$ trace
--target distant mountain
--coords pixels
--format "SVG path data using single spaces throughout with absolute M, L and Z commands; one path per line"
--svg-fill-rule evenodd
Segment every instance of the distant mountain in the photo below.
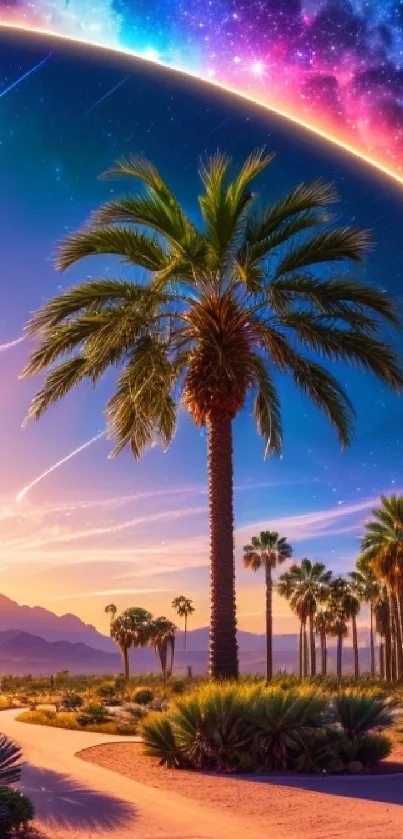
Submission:
M 115 645 L 111 639 L 97 631 L 94 626 L 85 623 L 73 614 L 58 616 L 44 608 L 21 605 L 5 596 L 0 594 L 0 631 L 17 628 L 26 632 L 35 634 L 48 641 L 68 641 L 72 643 L 84 643 L 97 649 L 112 653 L 115 649 Z
M 21 675 L 30 673 L 47 675 L 62 670 L 68 670 L 72 673 L 96 673 L 115 674 L 121 670 L 120 658 L 117 653 L 107 653 L 90 647 L 83 643 L 72 643 L 65 641 L 49 642 L 38 636 L 19 630 L 9 630 L 0 633 L 0 673 L 7 674 Z

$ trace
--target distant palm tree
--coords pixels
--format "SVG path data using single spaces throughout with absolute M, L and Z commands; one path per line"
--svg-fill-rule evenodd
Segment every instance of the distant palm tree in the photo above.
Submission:
M 292 608 L 309 622 L 311 676 L 316 676 L 315 615 L 319 604 L 324 602 L 328 595 L 332 572 L 327 570 L 324 564 L 319 562 L 313 563 L 305 557 L 299 565 L 292 565 L 287 573 L 280 576 L 279 592 L 289 600 Z
M 159 661 L 164 679 L 168 675 L 172 675 L 175 647 L 176 625 L 164 617 L 158 617 L 152 621 L 150 636 L 150 640 L 153 645 Z
M 347 636 L 348 632 L 347 622 L 350 617 L 350 601 L 351 593 L 349 589 L 349 585 L 343 577 L 340 576 L 333 579 L 330 584 L 329 598 L 327 604 L 332 616 L 331 629 L 331 633 L 337 640 L 337 677 L 340 682 L 342 676 L 342 665 L 343 639 Z
M 179 617 L 184 618 L 184 648 L 186 651 L 187 635 L 187 625 L 188 617 L 195 612 L 195 608 L 193 605 L 193 601 L 186 597 L 182 595 L 175 597 L 172 603 L 172 608 L 175 610 Z
M 352 588 L 360 602 L 364 602 L 368 604 L 370 609 L 370 668 L 371 676 L 375 677 L 376 673 L 375 658 L 375 638 L 374 615 L 375 607 L 379 599 L 381 586 L 368 564 L 363 563 L 357 560 L 357 569 L 349 574 Z
M 392 641 L 390 611 L 390 602 L 386 586 L 384 584 L 380 589 L 379 597 L 374 608 L 374 613 L 376 625 L 376 630 L 380 636 L 381 640 L 380 647 L 380 677 L 388 682 L 392 682 Z
M 381 506 L 372 511 L 373 519 L 365 524 L 366 532 L 361 543 L 361 561 L 370 565 L 376 577 L 386 582 L 389 591 L 391 618 L 394 637 L 396 679 L 403 677 L 403 496 L 394 495 L 388 496 L 381 496 Z
M 114 619 L 117 613 L 117 609 L 116 605 L 111 603 L 105 607 L 105 613 L 110 615 L 110 621 L 112 622 Z
M 125 680 L 128 680 L 130 674 L 129 657 L 129 650 L 132 648 L 144 647 L 149 643 L 151 638 L 152 618 L 151 613 L 144 609 L 139 607 L 133 607 L 126 609 L 120 616 L 115 616 L 111 622 L 111 635 L 115 640 L 122 654 Z
M 272 597 L 273 588 L 272 571 L 281 564 L 292 556 L 292 548 L 285 537 L 280 537 L 278 533 L 273 531 L 262 531 L 259 537 L 252 537 L 251 544 L 244 546 L 244 566 L 250 568 L 255 572 L 263 568 L 265 572 L 266 592 L 266 679 L 271 681 L 273 674 L 273 652 Z
M 327 674 L 327 636 L 332 633 L 332 614 L 329 609 L 323 608 L 318 611 L 315 616 L 315 630 L 320 639 L 321 651 L 321 675 L 325 677 Z
M 232 424 L 252 392 L 256 423 L 267 453 L 281 451 L 281 405 L 272 372 L 291 375 L 295 385 L 325 412 L 345 447 L 352 437 L 353 415 L 350 400 L 336 379 L 310 356 L 312 352 L 335 362 L 346 361 L 370 371 L 395 390 L 402 388 L 403 380 L 397 357 L 377 330 L 383 320 L 398 324 L 396 308 L 384 293 L 331 268 L 360 262 L 368 250 L 369 236 L 364 230 L 329 224 L 328 206 L 336 200 L 334 187 L 319 181 L 301 184 L 256 215 L 257 196 L 251 184 L 273 158 L 260 150 L 249 156 L 234 179 L 229 178 L 230 159 L 218 153 L 201 168 L 202 193 L 199 199 L 203 225 L 197 229 L 155 167 L 147 159 L 134 157 L 119 162 L 107 175 L 134 179 L 145 188 L 141 193 L 113 199 L 94 212 L 81 231 L 69 235 L 59 250 L 57 266 L 62 272 L 87 256 L 113 254 L 125 263 L 149 271 L 149 280 L 91 279 L 65 290 L 43 305 L 28 323 L 25 333 L 40 340 L 21 375 L 45 374 L 45 382 L 33 400 L 27 416 L 37 418 L 86 378 L 95 386 L 109 369 L 117 370 L 117 387 L 106 407 L 107 432 L 115 442 L 114 455 L 129 447 L 137 460 L 158 439 L 167 447 L 175 435 L 178 404 L 185 406 L 198 426 L 207 427 L 211 561 L 211 621 L 210 672 L 213 677 L 233 678 L 238 676 L 234 555 Z

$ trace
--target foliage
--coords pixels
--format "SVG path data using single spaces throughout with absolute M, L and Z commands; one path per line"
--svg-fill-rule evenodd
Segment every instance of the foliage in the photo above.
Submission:
M 97 704 L 91 704 L 84 707 L 83 712 L 77 717 L 77 721 L 79 725 L 86 726 L 89 724 L 96 724 L 100 725 L 108 721 L 109 717 L 108 713 L 104 706 Z
M 27 797 L 18 791 L 6 786 L 0 786 L 0 807 L 5 810 L 5 816 L 4 820 L 6 833 L 1 835 L 8 835 L 9 831 L 14 831 L 18 832 L 22 829 L 28 829 L 30 822 L 34 819 L 35 813 L 33 805 Z
M 146 753 L 158 759 L 162 766 L 231 772 L 238 771 L 343 771 L 352 760 L 367 766 L 374 766 L 389 753 L 390 745 L 387 737 L 368 733 L 369 729 L 389 724 L 390 720 L 386 703 L 372 697 L 346 695 L 346 702 L 337 705 L 322 692 L 309 689 L 298 691 L 258 685 L 218 685 L 210 684 L 177 701 L 167 714 L 148 717 L 142 727 Z M 347 700 L 351 700 L 349 713 L 347 713 Z
M 393 723 L 392 704 L 386 700 L 363 692 L 343 692 L 334 698 L 333 705 L 336 720 L 342 728 L 349 740 L 354 741 L 373 729 L 390 727 Z
M 154 692 L 149 688 L 145 687 L 141 687 L 136 690 L 132 696 L 132 702 L 142 705 L 146 705 L 154 700 Z
M 71 692 L 66 692 L 61 698 L 61 707 L 67 710 L 76 710 L 82 706 L 84 701 L 82 696 L 79 694 Z
M 19 746 L 4 735 L 0 735 L 0 786 L 8 786 L 19 781 L 21 775 L 22 763 L 22 752 Z
M 137 728 L 135 722 L 129 723 L 122 723 L 119 719 L 113 720 L 106 717 L 106 721 L 101 723 L 95 721 L 93 717 L 86 714 L 76 714 L 71 712 L 65 713 L 58 713 L 45 709 L 41 709 L 34 712 L 26 711 L 22 712 L 17 718 L 19 722 L 65 729 L 77 731 L 87 731 L 115 735 L 119 733 L 118 728 L 122 725 L 129 726 L 130 730 L 126 730 L 125 734 L 136 735 Z M 79 721 L 83 719 L 83 723 Z

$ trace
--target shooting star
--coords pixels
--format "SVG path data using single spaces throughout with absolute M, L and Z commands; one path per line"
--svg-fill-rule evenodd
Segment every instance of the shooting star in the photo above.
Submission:
M 50 52 L 48 55 L 33 67 L 31 68 L 2 91 L 0 93 L 0 99 L 2 98 L 12 90 L 18 86 L 23 81 L 36 72 L 50 59 L 52 54 Z
M 106 92 L 103 96 L 94 103 L 84 112 L 83 117 L 87 116 L 90 113 L 94 110 L 103 102 L 108 98 L 124 84 L 128 80 L 129 76 L 127 76 L 112 88 Z
M 20 336 L 20 337 L 16 339 L 1 345 L 0 346 L 0 353 L 1 353 L 20 344 L 21 343 L 25 340 L 25 336 Z
M 45 471 L 38 476 L 21 490 L 16 497 L 16 502 L 21 502 L 30 490 L 48 476 L 64 464 L 83 451 L 98 440 L 105 436 L 106 432 L 105 430 L 84 443 L 73 451 L 51 466 Z

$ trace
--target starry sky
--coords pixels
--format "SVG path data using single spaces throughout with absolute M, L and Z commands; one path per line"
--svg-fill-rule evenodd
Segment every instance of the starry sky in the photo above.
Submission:
M 113 386 L 112 373 L 95 393 L 85 386 L 54 407 L 39 423 L 20 428 L 37 382 L 17 380 L 30 346 L 19 338 L 28 314 L 56 291 L 86 277 L 120 274 L 113 259 L 90 260 L 59 276 L 51 264 L 56 242 L 83 223 L 92 209 L 126 186 L 96 178 L 120 156 L 139 152 L 153 159 L 177 192 L 187 212 L 197 221 L 198 160 L 221 147 L 238 163 L 256 146 L 264 145 L 278 154 L 260 183 L 263 199 L 276 199 L 301 180 L 322 177 L 336 182 L 340 196 L 337 217 L 372 229 L 375 246 L 359 275 L 400 299 L 403 267 L 401 244 L 403 188 L 372 167 L 292 123 L 229 94 L 155 65 L 100 49 L 7 29 L 0 32 L 0 369 L 1 383 L 0 439 L 2 464 L 0 475 L 0 591 L 21 602 L 46 606 L 59 614 L 70 611 L 106 630 L 103 606 L 113 599 L 119 607 L 138 604 L 169 615 L 171 599 L 182 592 L 197 603 L 193 626 L 207 624 L 209 592 L 205 437 L 181 411 L 177 437 L 167 453 L 155 447 L 137 465 L 128 453 L 109 461 L 110 444 L 103 436 L 102 408 Z M 279 383 L 284 406 L 285 445 L 283 458 L 263 461 L 262 443 L 255 433 L 248 407 L 235 422 L 235 503 L 239 625 L 246 630 L 264 629 L 264 581 L 241 568 L 241 547 L 261 528 L 276 528 L 293 543 L 296 558 L 306 555 L 344 573 L 353 566 L 363 522 L 382 492 L 403 490 L 403 409 L 401 400 L 369 377 L 340 365 L 333 368 L 357 405 L 357 432 L 351 449 L 343 455 L 327 422 L 285 380 Z M 276 632 L 294 631 L 295 626 L 285 603 L 275 600 Z M 62 460 L 66 461 L 26 491 L 27 486 Z
M 403 0 L 157 0 L 151 3 L 147 0 L 0 0 L 0 21 L 47 30 L 88 41 L 123 49 L 225 86 L 257 100 L 352 148 L 403 180 Z

